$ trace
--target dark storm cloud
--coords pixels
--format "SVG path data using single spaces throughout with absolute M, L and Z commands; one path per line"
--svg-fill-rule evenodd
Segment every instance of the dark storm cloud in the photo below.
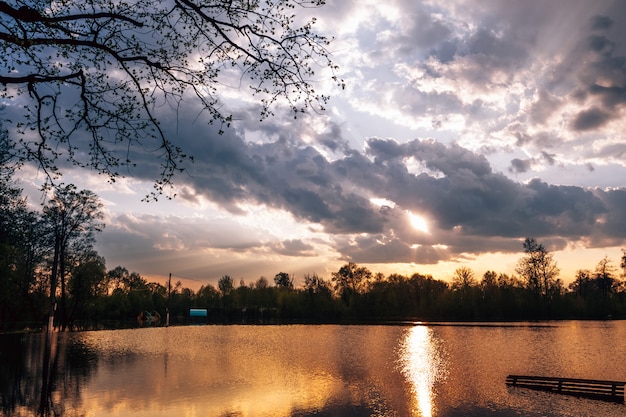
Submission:
M 601 233 L 596 236 L 592 243 L 597 246 L 607 245 L 623 245 L 626 234 L 626 210 L 623 209 L 626 207 L 626 189 L 619 189 L 606 191 L 600 190 L 597 192 L 599 197 L 607 208 L 605 212 L 599 218 L 598 225 Z
M 572 128 L 577 131 L 585 131 L 597 129 L 604 125 L 612 118 L 611 114 L 601 109 L 597 108 L 592 108 L 592 109 L 581 111 L 575 118 L 572 123 Z
M 527 235 L 547 236 L 552 234 L 575 237 L 589 234 L 596 221 L 596 216 L 608 210 L 603 202 L 591 191 L 578 187 L 551 186 L 535 179 L 526 185 L 517 183 L 498 173 L 494 173 L 484 157 L 454 145 L 447 147 L 432 141 L 412 141 L 406 144 L 391 144 L 387 141 L 377 139 L 370 141 L 370 150 L 379 166 L 383 166 L 389 174 L 388 193 L 384 196 L 411 210 L 423 209 L 433 216 L 441 229 L 451 230 L 458 226 L 467 234 L 481 236 L 502 236 L 517 237 Z M 415 157 L 428 168 L 443 175 L 413 175 L 403 166 L 402 158 Z M 401 183 L 401 187 L 393 186 Z
M 438 142 L 430 140 L 424 141 L 415 140 L 408 143 L 407 149 L 410 156 L 414 156 L 423 162 L 428 168 L 439 171 L 449 177 L 460 175 L 464 175 L 469 172 L 478 176 L 483 176 L 491 174 L 491 166 L 484 155 L 474 153 L 454 143 L 448 146 Z
M 526 187 L 529 192 L 526 204 L 522 212 L 536 229 L 535 233 L 542 229 L 549 230 L 549 234 L 571 237 L 590 235 L 597 224 L 598 217 L 607 213 L 610 209 L 599 195 L 590 190 L 586 190 L 581 187 L 549 185 L 539 180 L 532 180 Z
M 603 36 L 593 35 L 588 38 L 589 46 L 593 51 L 598 53 L 605 54 L 609 54 L 613 49 L 616 44 Z
M 319 224 L 325 233 L 334 234 L 335 249 L 345 259 L 363 262 L 405 262 L 428 263 L 457 258 L 462 253 L 519 250 L 517 239 L 532 236 L 539 238 L 586 239 L 590 242 L 618 241 L 626 228 L 621 206 L 624 190 L 600 191 L 582 188 L 553 185 L 537 180 L 522 185 L 494 171 L 486 157 L 455 144 L 446 145 L 433 140 L 412 140 L 403 144 L 391 139 L 369 138 L 364 154 L 348 148 L 342 137 L 333 138 L 341 129 L 324 130 L 312 139 L 312 143 L 342 143 L 344 154 L 333 159 L 325 157 L 319 149 L 297 140 L 299 125 L 267 126 L 265 139 L 254 143 L 243 141 L 241 131 L 229 130 L 223 135 L 212 134 L 206 125 L 181 122 L 178 132 L 185 148 L 196 159 L 187 172 L 176 177 L 179 186 L 183 186 L 180 198 L 196 201 L 201 196 L 236 214 L 245 212 L 241 205 L 260 204 L 289 212 L 298 220 Z M 192 222 L 161 227 L 163 220 L 148 218 L 118 219 L 136 238 L 146 242 L 156 242 L 162 250 L 179 251 L 187 247 L 212 247 L 244 251 L 260 249 L 262 236 L 246 237 L 244 231 L 227 221 L 202 228 Z M 312 256 L 313 248 L 304 240 L 287 240 L 280 243 L 265 242 L 265 250 L 288 256 Z M 418 234 L 408 226 L 407 210 L 421 214 L 428 218 L 430 234 Z M 369 198 L 384 198 L 395 203 L 394 207 L 377 207 Z M 555 163 L 555 155 L 544 152 L 537 157 L 540 162 Z M 518 172 L 530 168 L 531 161 L 512 161 Z M 242 231 L 234 235 L 231 229 Z
M 594 84 L 589 89 L 590 94 L 599 98 L 606 109 L 610 110 L 616 106 L 622 105 L 626 103 L 626 87 L 618 86 L 607 87 Z M 626 81 L 626 60 L 625 58 L 620 67 L 616 66 L 616 71 L 622 74 Z
M 237 213 L 241 203 L 256 203 L 289 211 L 295 218 L 322 225 L 325 232 L 338 236 L 336 249 L 347 259 L 389 262 L 428 262 L 450 258 L 470 249 L 468 242 L 479 237 L 484 251 L 502 251 L 502 238 L 544 237 L 559 236 L 566 238 L 619 239 L 618 224 L 623 218 L 611 212 L 617 209 L 617 191 L 599 192 L 582 188 L 551 185 L 538 180 L 520 184 L 493 170 L 486 157 L 455 144 L 445 145 L 433 140 L 413 140 L 403 144 L 391 139 L 373 138 L 367 141 L 366 155 L 352 150 L 336 160 L 329 160 L 315 148 L 281 136 L 273 142 L 246 143 L 236 134 L 232 132 L 206 141 L 196 140 L 194 154 L 195 162 L 188 176 L 179 177 L 197 193 Z M 424 214 L 432 223 L 432 235 L 415 236 L 408 226 L 405 210 Z M 311 249 L 305 242 L 291 241 L 273 247 L 274 252 L 305 256 Z M 379 208 L 368 200 L 374 197 L 388 199 L 396 204 L 395 208 Z M 408 159 L 421 163 L 422 172 L 408 171 Z M 613 228 L 603 228 L 604 236 L 597 235 L 598 217 Z M 545 162 L 554 164 L 554 155 L 545 152 L 537 157 Z M 341 242 L 340 236 L 357 236 L 350 244 Z M 512 162 L 519 169 L 525 168 L 526 162 Z M 438 244 L 447 245 L 447 250 L 433 249 Z
M 574 69 L 562 68 L 560 77 L 567 78 L 571 72 L 577 75 L 579 87 L 571 96 L 576 100 L 585 100 L 588 107 L 576 114 L 571 123 L 571 129 L 577 132 L 582 132 L 603 129 L 609 122 L 622 117 L 624 105 L 626 101 L 626 53 L 622 46 L 625 34 L 622 28 L 616 28 L 612 19 L 606 16 L 598 16 L 590 17 L 590 30 L 595 32 L 589 34 L 586 39 L 581 41 L 581 48 L 572 50 L 568 62 L 576 62 L 580 64 Z M 626 13 L 626 7 L 619 1 L 613 5 L 619 9 L 622 16 Z
M 187 123 L 182 119 L 179 135 L 180 139 L 187 142 L 183 144 L 184 150 L 194 157 L 194 163 L 188 166 L 188 171 L 175 177 L 178 184 L 187 184 L 194 192 L 187 191 L 180 196 L 194 200 L 201 195 L 235 214 L 242 213 L 239 204 L 251 202 L 289 211 L 298 219 L 323 225 L 326 231 L 336 233 L 380 232 L 384 222 L 378 211 L 359 190 L 354 190 L 350 179 L 350 175 L 362 175 L 362 163 L 368 163 L 367 159 L 352 150 L 352 156 L 344 157 L 340 165 L 333 165 L 313 147 L 297 143 L 286 128 L 273 142 L 261 143 L 245 143 L 238 131 L 229 130 L 223 135 L 214 134 L 206 125 Z M 137 172 L 150 179 L 155 167 L 149 169 L 140 163 Z M 328 143 L 328 133 L 322 133 L 321 143 Z M 339 137 L 334 142 L 347 146 Z
M 261 196 L 263 203 L 274 207 L 288 210 L 300 219 L 322 224 L 329 233 L 340 233 L 376 232 L 381 230 L 383 223 L 377 211 L 359 191 L 353 189 L 349 171 L 352 167 L 348 164 L 342 166 L 338 173 L 333 164 L 329 162 L 312 147 L 291 147 L 287 149 L 284 143 L 271 143 L 260 145 L 251 145 L 250 151 L 261 157 L 258 162 L 272 160 L 271 164 L 260 166 L 256 177 L 250 179 L 247 188 L 257 196 Z M 362 163 L 364 158 L 355 155 L 343 159 L 348 162 L 357 159 Z M 271 184 L 269 193 L 265 184 Z

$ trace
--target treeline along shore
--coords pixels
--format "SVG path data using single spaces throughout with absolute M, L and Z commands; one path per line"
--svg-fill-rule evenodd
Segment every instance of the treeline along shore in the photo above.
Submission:
M 168 310 L 172 325 L 205 323 L 226 324 L 323 323 L 385 323 L 411 320 L 434 321 L 507 321 L 569 319 L 626 319 L 626 290 L 622 280 L 580 272 L 576 280 L 566 288 L 556 279 L 546 292 L 516 276 L 487 271 L 481 279 L 475 279 L 471 270 L 459 267 L 451 283 L 418 273 L 409 276 L 373 274 L 366 268 L 353 263 L 345 264 L 327 280 L 315 274 L 304 274 L 304 283 L 296 288 L 293 277 L 286 273 L 278 273 L 272 281 L 262 277 L 247 285 L 243 280 L 236 284 L 228 274 L 220 278 L 217 286 L 208 284 L 195 291 L 176 283 L 171 287 L 155 282 L 149 282 L 138 274 L 121 267 L 105 272 L 104 265 L 96 260 L 84 265 L 70 276 L 66 304 L 70 311 L 65 315 L 57 308 L 55 324 L 59 329 L 73 330 L 164 325 Z M 35 289 L 15 296 L 13 302 L 3 305 L 2 330 L 40 329 L 47 317 L 48 293 Z M 208 317 L 190 317 L 190 309 L 205 309 Z
M 146 280 L 139 274 L 120 266 L 107 271 L 105 260 L 94 249 L 95 237 L 104 227 L 101 201 L 93 192 L 77 190 L 73 185 L 56 186 L 40 211 L 33 211 L 7 173 L 0 176 L 0 331 L 40 329 L 51 323 L 60 330 L 146 325 L 163 325 L 169 315 L 172 324 L 200 322 L 217 323 L 290 323 L 383 322 L 413 320 L 444 321 L 498 321 L 564 319 L 626 319 L 626 253 L 623 249 L 619 267 L 607 256 L 590 269 L 580 269 L 567 287 L 559 277 L 559 269 L 550 252 L 534 238 L 526 238 L 514 274 L 488 271 L 478 278 L 468 267 L 457 268 L 450 282 L 418 273 L 408 276 L 397 274 L 384 275 L 348 262 L 326 279 L 314 273 L 304 275 L 300 285 L 294 286 L 294 276 L 281 271 L 271 278 L 261 277 L 252 282 L 236 282 L 228 275 L 221 276 L 216 286 L 207 284 L 195 291 L 176 283 L 172 286 Z M 206 309 L 207 317 L 190 317 L 190 309 Z

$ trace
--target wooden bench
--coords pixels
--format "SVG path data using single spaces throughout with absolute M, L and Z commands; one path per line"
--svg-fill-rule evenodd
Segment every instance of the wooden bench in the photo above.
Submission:
M 624 403 L 624 388 L 626 382 L 600 380 L 582 379 L 551 377 L 534 376 L 512 375 L 508 375 L 505 383 L 509 386 L 545 391 L 562 394 L 620 403 Z

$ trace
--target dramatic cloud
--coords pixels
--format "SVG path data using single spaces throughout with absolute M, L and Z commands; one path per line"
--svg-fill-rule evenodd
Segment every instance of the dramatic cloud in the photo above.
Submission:
M 324 233 L 337 236 L 332 248 L 341 258 L 379 263 L 392 262 L 410 262 L 425 263 L 456 258 L 467 249 L 466 240 L 482 240 L 481 252 L 503 251 L 501 238 L 546 237 L 557 236 L 571 240 L 585 239 L 594 244 L 598 227 L 605 230 L 603 239 L 618 240 L 624 237 L 622 229 L 605 227 L 619 221 L 619 216 L 610 215 L 622 190 L 597 191 L 581 187 L 550 185 L 538 179 L 522 184 L 494 171 L 486 157 L 454 143 L 446 145 L 431 139 L 400 142 L 393 139 L 370 138 L 363 153 L 353 150 L 331 161 L 313 146 L 279 137 L 275 142 L 246 143 L 238 135 L 216 135 L 204 140 L 196 139 L 195 162 L 188 175 L 180 178 L 193 193 L 180 196 L 194 200 L 200 196 L 219 205 L 237 216 L 246 214 L 245 205 L 259 205 L 291 213 L 298 221 L 319 225 Z M 167 219 L 155 219 L 150 217 L 140 222 L 125 222 L 130 232 L 147 236 L 156 249 L 183 249 L 204 247 L 227 248 L 234 250 L 249 249 L 261 244 L 260 236 L 247 235 L 244 241 L 235 241 L 230 222 L 204 227 L 220 240 L 212 240 L 195 224 L 179 224 L 173 229 L 158 227 L 159 222 L 168 223 Z M 300 239 L 294 239 L 267 246 L 281 254 L 310 256 L 314 247 Z M 407 233 L 408 211 L 424 215 L 431 223 L 431 234 Z M 513 160 L 516 172 L 525 172 L 531 165 L 520 160 Z M 392 207 L 372 204 L 374 197 L 394 203 Z M 543 151 L 542 158 L 553 164 L 553 156 Z
M 597 108 L 591 108 L 593 109 L 586 110 L 579 113 L 573 121 L 572 127 L 576 130 L 581 131 L 593 130 L 601 127 L 607 123 L 611 118 L 610 112 L 609 113 Z
M 177 199 L 162 212 L 152 204 L 150 210 L 110 194 L 110 223 L 100 241 L 109 262 L 123 263 L 135 257 L 134 267 L 153 274 L 175 265 L 187 273 L 214 279 L 224 273 L 251 279 L 280 272 L 330 272 L 346 260 L 372 265 L 374 269 L 406 264 L 416 268 L 476 261 L 490 254 L 508 254 L 514 265 L 524 237 L 534 236 L 554 251 L 596 248 L 614 248 L 626 245 L 626 148 L 623 137 L 626 126 L 626 2 L 618 1 L 555 0 L 550 2 L 491 0 L 353 2 L 336 0 L 315 11 L 319 29 L 337 38 L 330 47 L 347 83 L 346 91 L 337 91 L 320 81 L 320 90 L 333 96 L 327 113 L 294 116 L 278 107 L 274 118 L 258 123 L 258 108 L 251 104 L 246 92 L 235 91 L 223 101 L 236 120 L 222 135 L 203 121 L 203 115 L 195 102 L 185 102 L 177 114 L 158 108 L 163 127 L 195 161 L 176 180 Z M 152 153 L 132 155 L 139 164 L 130 172 L 138 182 L 153 179 L 159 168 Z

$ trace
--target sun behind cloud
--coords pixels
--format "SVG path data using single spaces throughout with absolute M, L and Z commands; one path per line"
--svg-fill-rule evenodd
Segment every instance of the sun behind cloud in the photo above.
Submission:
M 416 230 L 430 235 L 430 231 L 426 220 L 423 216 L 410 212 L 412 211 L 407 211 L 407 215 L 408 215 L 411 226 Z

